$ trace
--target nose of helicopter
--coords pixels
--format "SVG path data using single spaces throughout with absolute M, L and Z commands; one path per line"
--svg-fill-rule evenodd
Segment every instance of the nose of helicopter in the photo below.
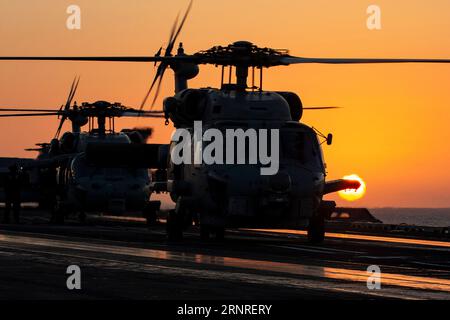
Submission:
M 102 179 L 97 179 L 96 181 L 92 181 L 92 179 L 78 179 L 75 194 L 77 201 L 88 203 L 91 209 L 116 213 L 124 213 L 127 209 L 134 210 L 140 210 L 144 205 L 149 196 L 149 189 L 145 181 L 140 182 L 130 181 L 126 179 L 112 182 Z
M 272 190 L 278 192 L 283 192 L 288 191 L 291 189 L 292 183 L 291 177 L 287 172 L 281 171 L 274 175 L 269 178 L 269 185 L 271 189 Z
M 227 208 L 225 216 L 230 225 L 265 227 L 271 225 L 284 226 L 294 222 L 299 226 L 304 224 L 307 219 L 313 215 L 320 202 L 320 196 L 324 180 L 323 173 L 317 172 L 300 167 L 294 167 L 287 166 L 280 169 L 278 173 L 272 176 L 261 176 L 258 168 L 236 168 L 232 170 L 228 170 L 226 174 L 212 177 L 215 182 L 209 189 L 212 199 L 220 199 L 223 203 L 227 203 Z

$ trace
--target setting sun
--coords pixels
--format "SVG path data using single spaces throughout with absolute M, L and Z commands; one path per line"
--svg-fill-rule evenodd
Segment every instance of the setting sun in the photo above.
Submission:
M 361 199 L 364 195 L 366 191 L 366 185 L 364 181 L 358 175 L 354 174 L 346 176 L 342 179 L 351 180 L 355 180 L 360 181 L 361 185 L 358 189 L 354 190 L 355 189 L 350 189 L 344 190 L 339 192 L 339 196 L 343 199 L 349 201 L 355 201 Z

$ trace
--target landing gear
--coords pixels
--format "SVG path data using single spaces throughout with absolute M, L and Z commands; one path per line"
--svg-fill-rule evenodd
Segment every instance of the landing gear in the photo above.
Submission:
M 307 231 L 308 237 L 309 242 L 313 244 L 318 244 L 323 242 L 325 238 L 325 220 L 324 215 L 319 212 L 318 214 L 314 216 L 310 219 L 309 224 Z
M 157 213 L 160 209 L 161 203 L 160 201 L 150 201 L 145 207 L 143 211 L 143 215 L 146 220 L 147 226 L 150 227 L 155 225 L 157 221 Z
M 183 238 L 183 216 L 180 214 L 175 210 L 172 210 L 168 213 L 166 226 L 167 230 L 167 236 L 169 241 L 181 241 Z

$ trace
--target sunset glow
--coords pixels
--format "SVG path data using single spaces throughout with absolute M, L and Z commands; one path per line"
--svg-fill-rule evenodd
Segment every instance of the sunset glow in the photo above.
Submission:
M 333 146 L 323 146 L 329 179 L 332 180 L 357 171 L 370 186 L 370 192 L 357 204 L 363 206 L 450 207 L 450 169 L 450 131 L 447 123 L 450 116 L 450 95 L 447 87 L 450 82 L 450 65 L 320 65 L 313 64 L 274 68 L 264 72 L 264 89 L 296 92 L 306 106 L 340 106 L 339 110 L 305 111 L 302 122 L 335 136 Z M 366 26 L 368 1 L 355 0 L 341 1 L 302 1 L 282 0 L 216 1 L 196 0 L 180 37 L 188 54 L 240 40 L 249 40 L 261 47 L 286 48 L 294 55 L 307 57 L 414 58 L 450 58 L 450 43 L 444 40 L 450 38 L 450 2 L 446 0 L 426 1 L 420 0 L 376 1 L 382 11 L 382 30 L 369 30 Z M 128 2 L 105 0 L 92 1 L 78 0 L 82 17 L 81 30 L 66 29 L 67 7 L 74 2 L 45 0 L 37 1 L 0 1 L 0 37 L 2 41 L 0 55 L 81 55 L 142 56 L 155 54 L 161 46 L 165 46 L 176 15 L 187 6 L 188 0 L 159 1 L 139 0 Z M 121 103 L 130 107 L 139 107 L 157 71 L 150 63 L 26 62 L 0 62 L 0 106 L 26 108 L 33 107 L 58 109 L 65 101 L 73 78 L 80 74 L 81 80 L 75 101 L 79 103 L 101 100 Z M 0 157 L 33 157 L 37 154 L 23 151 L 38 142 L 49 142 L 59 124 L 56 118 L 4 119 L 0 124 Z M 164 125 L 164 121 L 141 119 L 119 119 L 117 129 L 138 126 L 150 126 L 155 128 L 151 143 L 168 143 L 174 127 Z M 188 83 L 195 88 L 220 86 L 220 68 L 202 66 L 198 77 Z M 168 70 L 162 83 L 160 98 L 156 101 L 155 110 L 162 108 L 163 98 L 174 94 L 173 72 Z M 336 193 L 326 199 L 344 202 Z M 391 192 L 386 193 L 386 180 Z M 71 129 L 68 122 L 63 130 Z
M 360 199 L 364 197 L 366 190 L 366 185 L 362 178 L 355 174 L 350 175 L 346 176 L 342 179 L 349 180 L 355 180 L 360 181 L 361 185 L 358 189 L 354 190 L 355 189 L 350 189 L 344 190 L 339 192 L 339 196 L 343 199 L 349 201 L 355 201 Z

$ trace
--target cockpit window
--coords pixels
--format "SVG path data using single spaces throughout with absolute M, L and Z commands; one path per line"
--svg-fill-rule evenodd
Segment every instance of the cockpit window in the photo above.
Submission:
M 92 177 L 113 178 L 130 176 L 135 177 L 149 177 L 146 169 L 131 168 L 113 167 L 107 167 L 103 168 L 90 165 L 86 162 L 84 158 L 78 157 L 73 160 L 71 168 L 73 177 L 77 178 Z
M 287 130 L 281 133 L 281 142 L 284 156 L 289 159 L 300 160 L 298 161 L 305 162 L 305 132 L 294 130 Z
M 78 157 L 73 160 L 71 168 L 72 170 L 72 175 L 75 177 L 90 177 L 96 175 L 103 174 L 102 170 L 101 168 L 97 168 L 87 165 L 87 164 L 83 158 L 79 157 Z
M 316 167 L 323 168 L 323 164 L 321 150 L 315 133 L 297 129 L 287 129 L 285 130 L 281 130 L 281 143 L 283 155 L 286 159 L 296 160 L 301 162 L 304 165 L 314 166 Z

